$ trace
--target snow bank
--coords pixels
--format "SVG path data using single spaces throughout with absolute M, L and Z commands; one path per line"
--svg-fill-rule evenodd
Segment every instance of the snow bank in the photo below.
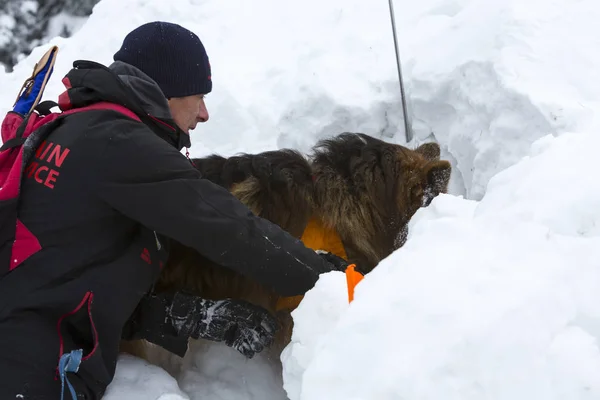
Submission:
M 468 198 L 481 199 L 491 176 L 522 159 L 533 141 L 547 134 L 557 135 L 587 128 L 599 106 L 600 82 L 595 71 L 600 63 L 598 55 L 592 50 L 600 45 L 600 26 L 595 23 L 600 16 L 600 9 L 593 0 L 577 2 L 566 0 L 543 1 L 539 0 L 472 0 L 422 2 L 422 11 L 406 18 L 413 22 L 410 36 L 406 34 L 409 70 L 410 93 L 416 122 L 422 135 L 430 130 L 454 157 L 463 180 Z
M 596 150 L 600 145 L 598 131 L 583 134 L 566 134 L 558 138 L 544 138 L 536 143 L 528 159 L 493 177 L 486 196 L 481 203 L 446 195 L 436 198 L 429 208 L 419 211 L 413 219 L 409 239 L 404 247 L 385 260 L 357 286 L 354 302 L 347 307 L 335 306 L 340 314 L 321 317 L 322 303 L 335 291 L 344 291 L 345 284 L 343 275 L 322 279 L 294 314 L 295 330 L 292 342 L 283 353 L 285 386 L 291 400 L 320 398 L 325 392 L 327 399 L 388 399 L 392 398 L 462 400 L 489 398 L 500 400 L 541 399 L 597 399 L 600 395 L 600 300 L 600 229 L 600 182 L 595 178 Z M 321 324 L 327 328 L 315 333 L 312 328 Z

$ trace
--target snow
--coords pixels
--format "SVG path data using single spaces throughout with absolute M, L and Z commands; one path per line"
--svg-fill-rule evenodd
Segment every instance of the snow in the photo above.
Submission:
M 189 400 L 190 398 L 180 389 L 176 380 L 163 369 L 138 358 L 126 354 L 122 354 L 117 365 L 115 377 L 112 384 L 108 388 L 102 400 L 119 400 L 123 399 L 134 400 Z
M 332 291 L 345 291 L 344 275 L 322 279 L 294 313 L 295 330 L 291 345 L 283 353 L 285 386 L 291 400 L 314 399 L 327 392 L 327 399 L 483 399 L 597 399 L 600 395 L 600 304 L 597 297 L 600 289 L 600 183 L 594 183 L 595 150 L 600 138 L 595 131 L 580 134 L 570 133 L 555 139 L 545 138 L 538 142 L 529 158 L 494 177 L 483 200 L 478 202 L 449 195 L 437 197 L 428 209 L 420 210 L 411 222 L 409 238 L 405 246 L 384 261 L 357 286 L 354 301 L 347 307 L 338 306 L 336 315 L 322 314 L 323 302 Z M 313 326 L 327 323 L 324 329 L 314 332 Z
M 286 399 L 413 399 L 591 399 L 600 397 L 600 302 L 597 297 L 600 281 L 600 182 L 594 169 L 599 138 L 600 81 L 599 77 L 600 9 L 595 0 L 423 0 L 418 2 L 394 0 L 402 66 L 415 138 L 409 147 L 435 139 L 454 168 L 449 195 L 440 196 L 413 218 L 407 244 L 385 260 L 358 285 L 354 303 L 347 304 L 345 277 L 340 273 L 325 274 L 295 312 L 293 341 L 282 354 L 283 372 L 264 353 L 249 361 L 222 344 L 196 343 L 180 365 L 176 359 L 159 361 L 164 370 L 123 355 L 106 398 L 151 399 Z M 108 65 L 126 33 L 144 22 L 159 19 L 180 23 L 199 34 L 212 60 L 214 91 L 206 98 L 211 118 L 192 132 L 192 157 L 217 152 L 225 155 L 291 146 L 306 151 L 317 139 L 345 131 L 361 131 L 394 143 L 405 144 L 396 63 L 387 2 L 345 0 L 280 2 L 275 0 L 183 0 L 167 2 L 156 0 L 101 0 L 90 17 L 70 39 L 56 37 L 49 42 L 60 47 L 59 58 L 45 98 L 56 98 L 63 89 L 60 79 L 77 59 L 91 59 Z M 47 47 L 42 45 L 7 74 L 0 71 L 0 86 L 4 88 L 0 114 L 8 111 L 20 86 Z
M 286 399 L 286 394 L 283 388 L 281 365 L 271 361 L 267 353 L 262 353 L 249 360 L 222 344 L 215 344 L 205 341 L 199 341 L 193 343 L 190 347 L 191 354 L 202 355 L 195 357 L 189 357 L 179 374 L 180 387 L 189 394 L 191 400 L 227 400 L 234 399 L 255 400 Z
M 62 12 L 50 18 L 48 22 L 48 26 L 46 34 L 47 37 L 53 37 L 61 35 L 66 31 L 67 35 L 66 36 L 72 35 L 75 32 L 81 28 L 88 18 L 86 17 L 73 16 L 66 12 Z

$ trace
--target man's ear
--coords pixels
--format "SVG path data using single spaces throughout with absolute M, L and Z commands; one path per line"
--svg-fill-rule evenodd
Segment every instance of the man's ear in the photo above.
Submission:
M 419 153 L 423 156 L 430 161 L 435 161 L 439 160 L 441 151 L 439 144 L 433 142 L 430 143 L 425 143 L 418 147 L 415 151 Z
M 433 161 L 427 164 L 426 171 L 425 170 L 426 184 L 427 188 L 435 195 L 442 193 L 446 193 L 451 175 L 451 165 L 448 161 L 444 160 L 440 160 L 436 161 Z

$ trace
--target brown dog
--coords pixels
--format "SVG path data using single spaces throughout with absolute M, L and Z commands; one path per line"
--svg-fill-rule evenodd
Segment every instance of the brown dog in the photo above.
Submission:
M 420 207 L 427 206 L 436 195 L 447 191 L 451 170 L 450 162 L 439 159 L 440 147 L 435 143 L 423 144 L 415 150 L 382 141 L 364 134 L 345 133 L 318 143 L 310 160 L 294 150 L 269 151 L 254 155 L 244 154 L 226 158 L 216 155 L 192 160 L 203 177 L 226 188 L 256 214 L 275 223 L 294 236 L 302 239 L 307 247 L 329 251 L 347 259 L 358 266 L 363 273 L 367 273 L 406 241 L 408 221 Z M 235 298 L 245 300 L 263 307 L 277 316 L 282 326 L 274 345 L 269 349 L 277 356 L 290 339 L 292 326 L 290 312 L 302 298 L 281 298 L 269 289 L 246 277 L 214 264 L 190 248 L 175 243 L 172 255 L 155 288 L 159 292 L 165 290 L 183 290 L 211 299 Z M 144 357 L 142 346 L 128 352 Z

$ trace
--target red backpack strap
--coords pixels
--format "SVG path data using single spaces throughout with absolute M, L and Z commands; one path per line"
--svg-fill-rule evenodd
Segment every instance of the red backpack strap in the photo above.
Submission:
M 62 115 L 66 115 L 78 112 L 86 111 L 91 110 L 113 110 L 121 113 L 141 123 L 141 119 L 133 112 L 127 108 L 121 105 L 115 103 L 107 102 L 99 102 L 90 105 L 78 108 L 70 109 L 61 113 Z
M 114 110 L 138 122 L 142 122 L 140 118 L 134 112 L 123 106 L 115 103 L 105 102 L 99 102 L 90 105 L 61 112 L 51 112 L 43 116 L 33 113 L 25 119 L 21 116 L 13 112 L 9 112 L 2 123 L 2 135 L 10 138 L 4 142 L 0 148 L 0 153 L 5 150 L 23 145 L 30 134 L 44 125 L 48 124 L 61 117 L 80 112 L 91 110 Z M 13 133 L 17 130 L 17 134 Z

